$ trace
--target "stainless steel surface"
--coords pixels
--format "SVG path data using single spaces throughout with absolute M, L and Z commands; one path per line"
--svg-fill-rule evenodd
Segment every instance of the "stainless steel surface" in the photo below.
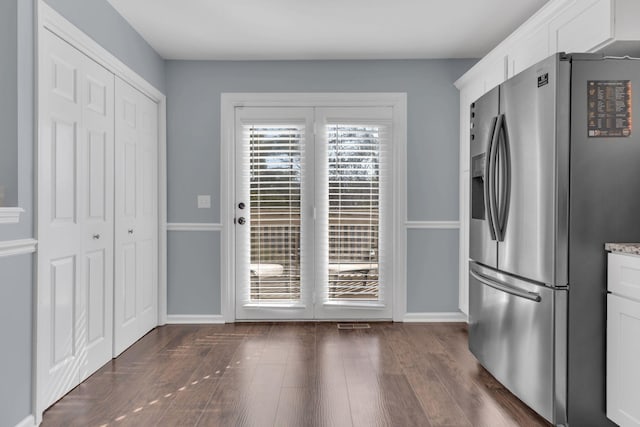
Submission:
M 596 60 L 586 57 L 572 61 L 571 90 L 571 116 L 569 242 L 568 379 L 568 416 L 570 426 L 614 426 L 605 416 L 605 406 L 606 290 L 606 255 L 603 249 L 605 241 L 640 241 L 640 221 L 638 217 L 640 210 L 640 130 L 637 126 L 640 121 L 640 61 L 628 60 Z M 631 96 L 633 128 L 629 137 L 589 137 L 587 132 L 588 120 L 588 81 L 630 81 L 632 88 Z
M 483 96 L 475 102 L 471 112 L 471 130 L 470 153 L 472 177 L 471 185 L 473 197 L 477 197 L 478 201 L 472 199 L 471 204 L 475 203 L 483 215 L 475 215 L 471 211 L 469 229 L 470 236 L 469 253 L 471 258 L 485 265 L 497 267 L 497 245 L 490 226 L 487 206 L 489 202 L 487 195 L 486 197 L 488 172 L 487 164 L 489 153 L 488 151 L 499 110 L 499 88 L 495 88 Z M 476 173 L 477 177 L 473 179 L 474 159 L 476 159 Z M 477 191 L 473 191 L 475 185 Z
M 498 244 L 498 269 L 522 277 L 546 284 L 552 284 L 554 280 L 555 242 L 555 228 L 556 204 L 555 200 L 556 164 L 556 90 L 557 78 L 556 65 L 557 57 L 553 56 L 534 67 L 527 69 L 503 84 L 500 93 L 500 109 L 504 115 L 510 138 L 511 178 L 511 195 L 507 209 L 508 218 L 504 232 L 504 240 Z M 538 76 L 548 73 L 548 84 L 538 87 Z
M 567 374 L 568 346 L 568 306 L 569 290 L 556 288 L 554 303 L 554 380 L 553 397 L 554 401 L 553 416 L 552 424 L 559 425 L 568 425 L 568 397 L 567 392 L 568 378 Z
M 540 302 L 541 298 L 539 293 L 532 292 L 507 284 L 509 283 L 498 281 L 497 279 L 485 276 L 480 273 L 474 271 L 470 271 L 470 274 L 476 279 L 486 285 L 515 296 L 527 299 L 536 302 Z
M 470 262 L 469 290 L 470 294 L 469 319 L 469 346 L 471 351 L 489 372 L 524 402 L 549 421 L 554 422 L 554 363 L 555 359 L 554 344 L 554 307 L 557 294 L 567 292 L 534 284 L 478 265 Z M 507 284 L 540 295 L 539 302 L 513 295 L 486 285 L 474 277 L 473 273 L 488 277 L 493 281 Z
M 494 114 L 489 105 L 482 108 L 493 113 L 483 119 L 486 127 L 498 127 L 498 155 L 487 159 L 494 174 L 489 191 L 498 209 L 498 243 L 496 268 L 488 268 L 471 253 L 469 289 L 469 346 L 480 362 L 500 381 L 533 409 L 556 425 L 579 426 L 614 426 L 605 416 L 604 365 L 606 257 L 602 246 L 608 241 L 640 241 L 638 185 L 640 181 L 640 131 L 633 129 L 628 137 L 588 137 L 588 109 L 587 94 L 590 81 L 630 81 L 632 121 L 640 122 L 640 61 L 607 59 L 592 55 L 570 55 L 558 54 L 526 70 L 500 86 L 499 114 L 504 114 L 505 126 L 492 126 Z M 523 297 L 521 291 L 539 293 L 539 303 Z M 482 221 L 488 234 L 487 221 Z
M 489 203 L 487 207 L 488 211 L 489 226 L 491 227 L 491 235 L 496 241 L 500 241 L 502 237 L 500 233 L 499 225 L 498 210 L 497 194 L 498 178 L 497 174 L 498 152 L 500 130 L 503 122 L 503 116 L 499 115 L 496 119 L 492 132 L 490 144 L 488 148 L 487 165 L 487 175 L 486 184 Z
M 498 184 L 495 190 L 499 193 L 497 206 L 498 230 L 498 242 L 503 241 L 508 217 L 508 210 L 511 190 L 510 186 L 511 178 L 511 161 L 509 140 L 509 136 L 504 114 L 501 114 L 498 123 L 497 133 L 498 137 L 498 148 L 497 152 L 498 164 Z
M 555 198 L 556 202 L 555 219 L 555 253 L 554 268 L 555 272 L 553 286 L 562 287 L 569 285 L 568 263 L 569 243 L 569 201 L 570 145 L 570 104 L 571 62 L 563 55 L 557 63 L 556 112 L 556 189 Z

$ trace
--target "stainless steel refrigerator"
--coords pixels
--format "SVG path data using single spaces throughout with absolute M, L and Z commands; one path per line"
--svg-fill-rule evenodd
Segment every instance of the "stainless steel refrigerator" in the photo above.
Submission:
M 605 58 L 598 55 L 573 55 L 557 54 L 525 70 L 484 95 L 471 105 L 470 186 L 469 347 L 481 364 L 527 405 L 554 424 L 579 427 L 614 425 L 605 416 L 606 257 L 604 242 L 640 242 L 640 60 Z

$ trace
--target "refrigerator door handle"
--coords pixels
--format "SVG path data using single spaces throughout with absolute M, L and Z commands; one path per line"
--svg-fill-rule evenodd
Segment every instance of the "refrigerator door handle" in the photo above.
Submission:
M 498 210 L 497 191 L 498 180 L 497 173 L 497 166 L 499 150 L 499 138 L 503 120 L 503 115 L 499 115 L 496 119 L 492 134 L 490 145 L 488 149 L 489 153 L 487 165 L 488 165 L 487 173 L 488 177 L 487 179 L 489 210 L 489 223 L 491 230 L 492 240 L 496 240 L 501 241 L 500 235 Z
M 491 178 L 493 165 L 492 158 L 492 148 L 497 138 L 497 126 L 498 116 L 494 116 L 490 127 L 491 131 L 489 141 L 489 145 L 486 152 L 485 173 L 486 178 L 484 181 L 484 190 L 485 210 L 487 213 L 487 218 L 490 232 L 491 240 L 497 240 L 496 231 L 496 224 L 494 221 L 494 217 L 492 207 L 492 192 L 491 188 L 492 182 Z
M 534 292 L 530 292 L 526 290 L 516 287 L 504 282 L 486 276 L 476 272 L 470 269 L 470 274 L 476 279 L 482 283 L 493 288 L 510 294 L 516 296 L 530 300 L 536 302 L 540 302 L 541 298 L 540 294 Z
M 500 168 L 499 177 L 499 185 L 500 195 L 498 201 L 499 210 L 498 211 L 498 218 L 497 233 L 498 241 L 504 241 L 505 232 L 509 209 L 511 177 L 511 166 L 510 143 L 507 125 L 506 116 L 501 114 L 500 128 L 496 131 L 503 137 L 499 139 L 498 155 Z

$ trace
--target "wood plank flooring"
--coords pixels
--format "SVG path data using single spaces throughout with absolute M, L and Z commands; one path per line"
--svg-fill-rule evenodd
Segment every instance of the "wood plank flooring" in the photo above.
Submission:
M 119 357 L 106 365 L 45 412 L 42 426 L 389 426 L 487 426 L 549 426 L 546 422 L 510 393 L 479 365 L 467 347 L 466 324 L 427 324 L 371 323 L 371 329 L 338 330 L 336 323 L 318 323 L 241 323 L 222 325 L 171 325 L 154 329 Z

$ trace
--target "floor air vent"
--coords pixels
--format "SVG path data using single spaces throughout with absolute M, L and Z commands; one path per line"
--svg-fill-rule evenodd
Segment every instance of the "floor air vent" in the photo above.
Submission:
M 345 330 L 364 329 L 370 329 L 370 325 L 367 323 L 338 323 L 337 326 L 339 330 Z

